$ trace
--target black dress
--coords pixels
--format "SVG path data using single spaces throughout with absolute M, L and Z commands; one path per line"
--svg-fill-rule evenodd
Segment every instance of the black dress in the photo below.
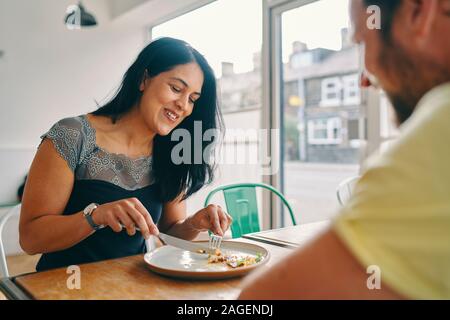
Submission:
M 136 159 L 130 159 L 124 155 L 110 153 L 97 146 L 95 139 L 95 129 L 88 123 L 86 115 L 64 119 L 55 124 L 42 138 L 50 139 L 61 156 L 65 159 L 75 175 L 75 180 L 72 193 L 63 214 L 68 215 L 82 211 L 90 203 L 102 204 L 132 197 L 138 198 L 150 213 L 154 222 L 157 223 L 162 213 L 162 204 L 158 197 L 158 186 L 152 182 L 151 165 L 151 157 L 143 157 Z M 110 259 L 139 254 L 145 252 L 145 240 L 138 231 L 134 236 L 129 236 L 124 230 L 118 234 L 108 227 L 97 231 L 87 238 L 70 248 L 55 252 L 43 254 L 36 267 L 37 271 Z

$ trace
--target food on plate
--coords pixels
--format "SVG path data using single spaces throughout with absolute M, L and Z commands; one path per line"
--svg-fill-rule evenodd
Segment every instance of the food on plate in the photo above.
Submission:
M 208 259 L 208 263 L 224 263 L 230 267 L 235 268 L 249 266 L 257 263 L 261 261 L 263 257 L 261 253 L 259 253 L 255 256 L 246 255 L 240 254 L 222 253 L 220 249 L 216 249 L 214 253 L 210 253 Z

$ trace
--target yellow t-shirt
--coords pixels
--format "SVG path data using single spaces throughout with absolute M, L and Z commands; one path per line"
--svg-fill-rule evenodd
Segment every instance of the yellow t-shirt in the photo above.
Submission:
M 369 158 L 366 171 L 355 187 L 354 194 L 335 221 L 333 227 L 339 237 L 362 264 L 367 267 L 373 265 L 379 266 L 381 273 L 381 281 L 403 296 L 414 299 L 450 299 L 450 82 L 432 90 L 421 100 L 411 118 L 400 127 L 401 135 L 385 153 Z

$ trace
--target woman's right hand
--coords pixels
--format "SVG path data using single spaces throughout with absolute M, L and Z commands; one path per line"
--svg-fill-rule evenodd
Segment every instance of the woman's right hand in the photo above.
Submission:
M 158 235 L 159 231 L 151 216 L 141 202 L 136 198 L 129 198 L 100 205 L 92 212 L 92 218 L 95 224 L 109 226 L 114 232 L 121 232 L 123 228 L 122 225 L 126 228 L 128 235 L 133 236 L 136 232 L 136 227 L 139 228 L 144 238 L 147 239 L 152 235 Z

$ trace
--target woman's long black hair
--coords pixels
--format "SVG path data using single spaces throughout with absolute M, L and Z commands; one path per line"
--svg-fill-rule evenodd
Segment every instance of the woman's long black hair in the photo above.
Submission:
M 180 142 L 171 141 L 171 135 L 164 136 L 156 135 L 153 144 L 152 171 L 154 182 L 158 184 L 161 202 L 171 201 L 182 195 L 182 199 L 186 199 L 205 185 L 211 183 L 214 177 L 215 166 L 213 153 L 209 153 L 209 159 L 203 159 L 203 153 L 206 148 L 213 150 L 211 143 L 218 143 L 223 133 L 223 120 L 218 104 L 216 79 L 213 71 L 204 57 L 187 43 L 177 39 L 165 37 L 153 41 L 143 49 L 135 61 L 126 72 L 120 87 L 113 99 L 91 114 L 109 116 L 114 123 L 139 103 L 142 93 L 139 88 L 147 70 L 148 76 L 152 78 L 177 66 L 194 62 L 198 64 L 204 74 L 204 80 L 200 98 L 195 102 L 192 114 L 180 123 L 177 129 L 185 129 L 189 131 L 193 140 L 194 130 L 194 122 L 200 121 L 202 126 L 202 136 L 208 129 L 215 129 L 222 134 L 212 142 L 206 142 L 202 140 L 202 161 L 198 165 L 193 161 L 176 165 L 171 158 L 172 148 Z M 190 155 L 194 156 L 196 143 L 191 141 Z

